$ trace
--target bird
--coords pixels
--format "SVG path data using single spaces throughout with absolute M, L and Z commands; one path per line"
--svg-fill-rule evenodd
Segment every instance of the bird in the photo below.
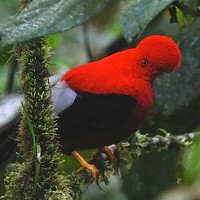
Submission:
M 52 100 L 54 108 L 53 113 L 58 116 L 57 121 L 58 129 L 57 133 L 59 138 L 62 151 L 66 154 L 73 154 L 79 161 L 84 168 L 88 168 L 91 172 L 94 179 L 98 176 L 98 170 L 91 164 L 90 164 L 80 155 L 79 150 L 98 148 L 121 142 L 139 129 L 153 106 L 154 98 L 154 93 L 152 85 L 153 80 L 165 72 L 172 72 L 176 70 L 180 67 L 181 59 L 181 52 L 178 45 L 174 40 L 167 36 L 161 35 L 150 35 L 141 40 L 138 45 L 134 48 L 127 49 L 113 54 L 102 59 L 77 66 L 64 73 L 61 77 L 52 87 Z
M 76 150 L 95 148 L 117 143 L 127 138 L 133 133 L 139 129 L 153 105 L 154 94 L 152 86 L 152 81 L 158 76 L 165 72 L 171 72 L 175 70 L 180 66 L 181 58 L 181 53 L 177 44 L 170 37 L 159 35 L 152 35 L 145 38 L 139 43 L 137 47 L 118 52 L 111 55 L 100 60 L 81 65 L 71 69 L 62 76 L 61 80 L 55 84 L 55 88 L 61 88 L 53 93 L 55 111 L 58 115 L 58 132 L 63 150 L 67 154 L 73 153 L 80 160 Z

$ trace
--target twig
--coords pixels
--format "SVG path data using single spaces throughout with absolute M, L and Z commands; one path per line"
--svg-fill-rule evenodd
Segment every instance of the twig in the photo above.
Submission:
M 120 159 L 124 160 L 127 156 L 127 153 L 131 154 L 132 158 L 139 157 L 146 153 L 153 151 L 157 151 L 159 152 L 163 150 L 167 150 L 172 148 L 185 147 L 191 145 L 193 141 L 200 133 L 200 132 L 185 133 L 185 134 L 176 136 L 168 134 L 166 136 L 162 136 L 158 135 L 151 138 L 148 134 L 144 135 L 138 132 L 126 141 L 118 144 L 119 145 L 110 145 L 109 147 L 116 155 L 120 155 Z M 94 153 L 93 158 L 88 162 L 93 164 L 99 170 L 100 174 L 99 178 L 97 181 L 97 186 L 100 181 L 108 184 L 108 178 L 110 174 L 117 171 L 119 162 L 112 162 L 107 154 L 101 150 Z M 79 197 L 87 188 L 90 184 L 92 179 L 92 175 L 89 170 L 85 169 L 77 174 L 74 173 L 69 176 L 70 181 L 70 185 L 74 194 L 70 194 L 75 198 Z

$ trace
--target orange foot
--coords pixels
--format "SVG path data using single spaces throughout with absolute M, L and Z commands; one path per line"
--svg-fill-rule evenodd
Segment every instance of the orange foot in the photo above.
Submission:
M 90 173 L 91 171 L 93 181 L 96 181 L 98 176 L 99 176 L 99 172 L 97 168 L 93 165 L 88 163 L 77 151 L 73 151 L 72 153 L 77 159 L 80 163 L 82 167 L 82 168 L 79 169 L 78 172 L 82 171 L 84 168 L 90 170 Z

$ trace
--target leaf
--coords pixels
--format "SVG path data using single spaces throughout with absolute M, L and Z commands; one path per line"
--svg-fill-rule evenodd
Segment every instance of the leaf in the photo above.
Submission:
M 29 40 L 34 38 L 43 36 L 49 34 L 61 32 L 80 24 L 87 20 L 94 15 L 102 10 L 110 0 L 72 0 L 74 1 L 68 0 L 41 0 L 39 1 L 33 1 L 23 10 L 17 15 L 10 18 L 7 23 L 0 27 L 0 44 L 3 46 L 7 44 Z
M 199 157 L 200 151 L 200 137 L 198 136 L 191 147 L 185 151 L 183 158 L 183 166 L 184 166 L 182 174 L 183 182 L 188 184 L 192 184 L 193 182 L 199 178 L 200 172 L 200 155 Z
M 137 35 L 142 33 L 150 22 L 164 9 L 170 4 L 174 1 L 172 0 L 155 1 L 149 0 L 126 0 L 126 5 L 123 9 L 121 14 L 120 19 L 121 24 L 123 33 L 124 33 L 124 37 L 129 41 L 131 41 L 133 37 Z
M 183 13 L 185 12 L 176 7 L 177 16 L 177 20 L 180 26 L 180 27 L 184 27 L 189 25 L 193 22 L 195 18 L 191 15 L 186 13 Z
M 25 118 L 26 118 L 26 121 L 30 132 L 32 136 L 32 140 L 33 146 L 32 146 L 34 153 L 37 153 L 37 150 L 38 140 L 36 136 L 34 127 L 30 117 L 27 111 L 26 110 L 25 106 L 24 106 L 23 102 L 21 102 Z

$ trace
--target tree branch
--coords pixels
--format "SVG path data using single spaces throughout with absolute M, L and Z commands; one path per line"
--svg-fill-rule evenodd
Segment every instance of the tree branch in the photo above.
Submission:
M 158 135 L 151 138 L 148 134 L 142 134 L 137 132 L 127 140 L 116 145 L 115 144 L 108 146 L 115 154 L 117 158 L 115 162 L 111 161 L 110 157 L 103 151 L 99 150 L 93 154 L 92 159 L 88 162 L 93 164 L 100 171 L 100 175 L 97 181 L 97 186 L 99 182 L 103 182 L 108 185 L 108 179 L 111 174 L 119 173 L 119 162 L 123 160 L 123 161 L 127 162 L 133 162 L 134 158 L 140 157 L 145 154 L 154 151 L 161 152 L 159 151 L 168 150 L 174 148 L 187 147 L 192 144 L 194 139 L 200 134 L 200 132 L 185 133 L 185 134 L 176 136 L 168 134 L 165 136 Z M 92 179 L 92 175 L 90 171 L 85 169 L 77 173 L 73 173 L 67 177 L 70 179 L 70 187 L 72 188 L 73 194 L 70 194 L 75 198 L 80 197 L 90 184 Z M 130 161 L 130 157 L 133 159 Z

